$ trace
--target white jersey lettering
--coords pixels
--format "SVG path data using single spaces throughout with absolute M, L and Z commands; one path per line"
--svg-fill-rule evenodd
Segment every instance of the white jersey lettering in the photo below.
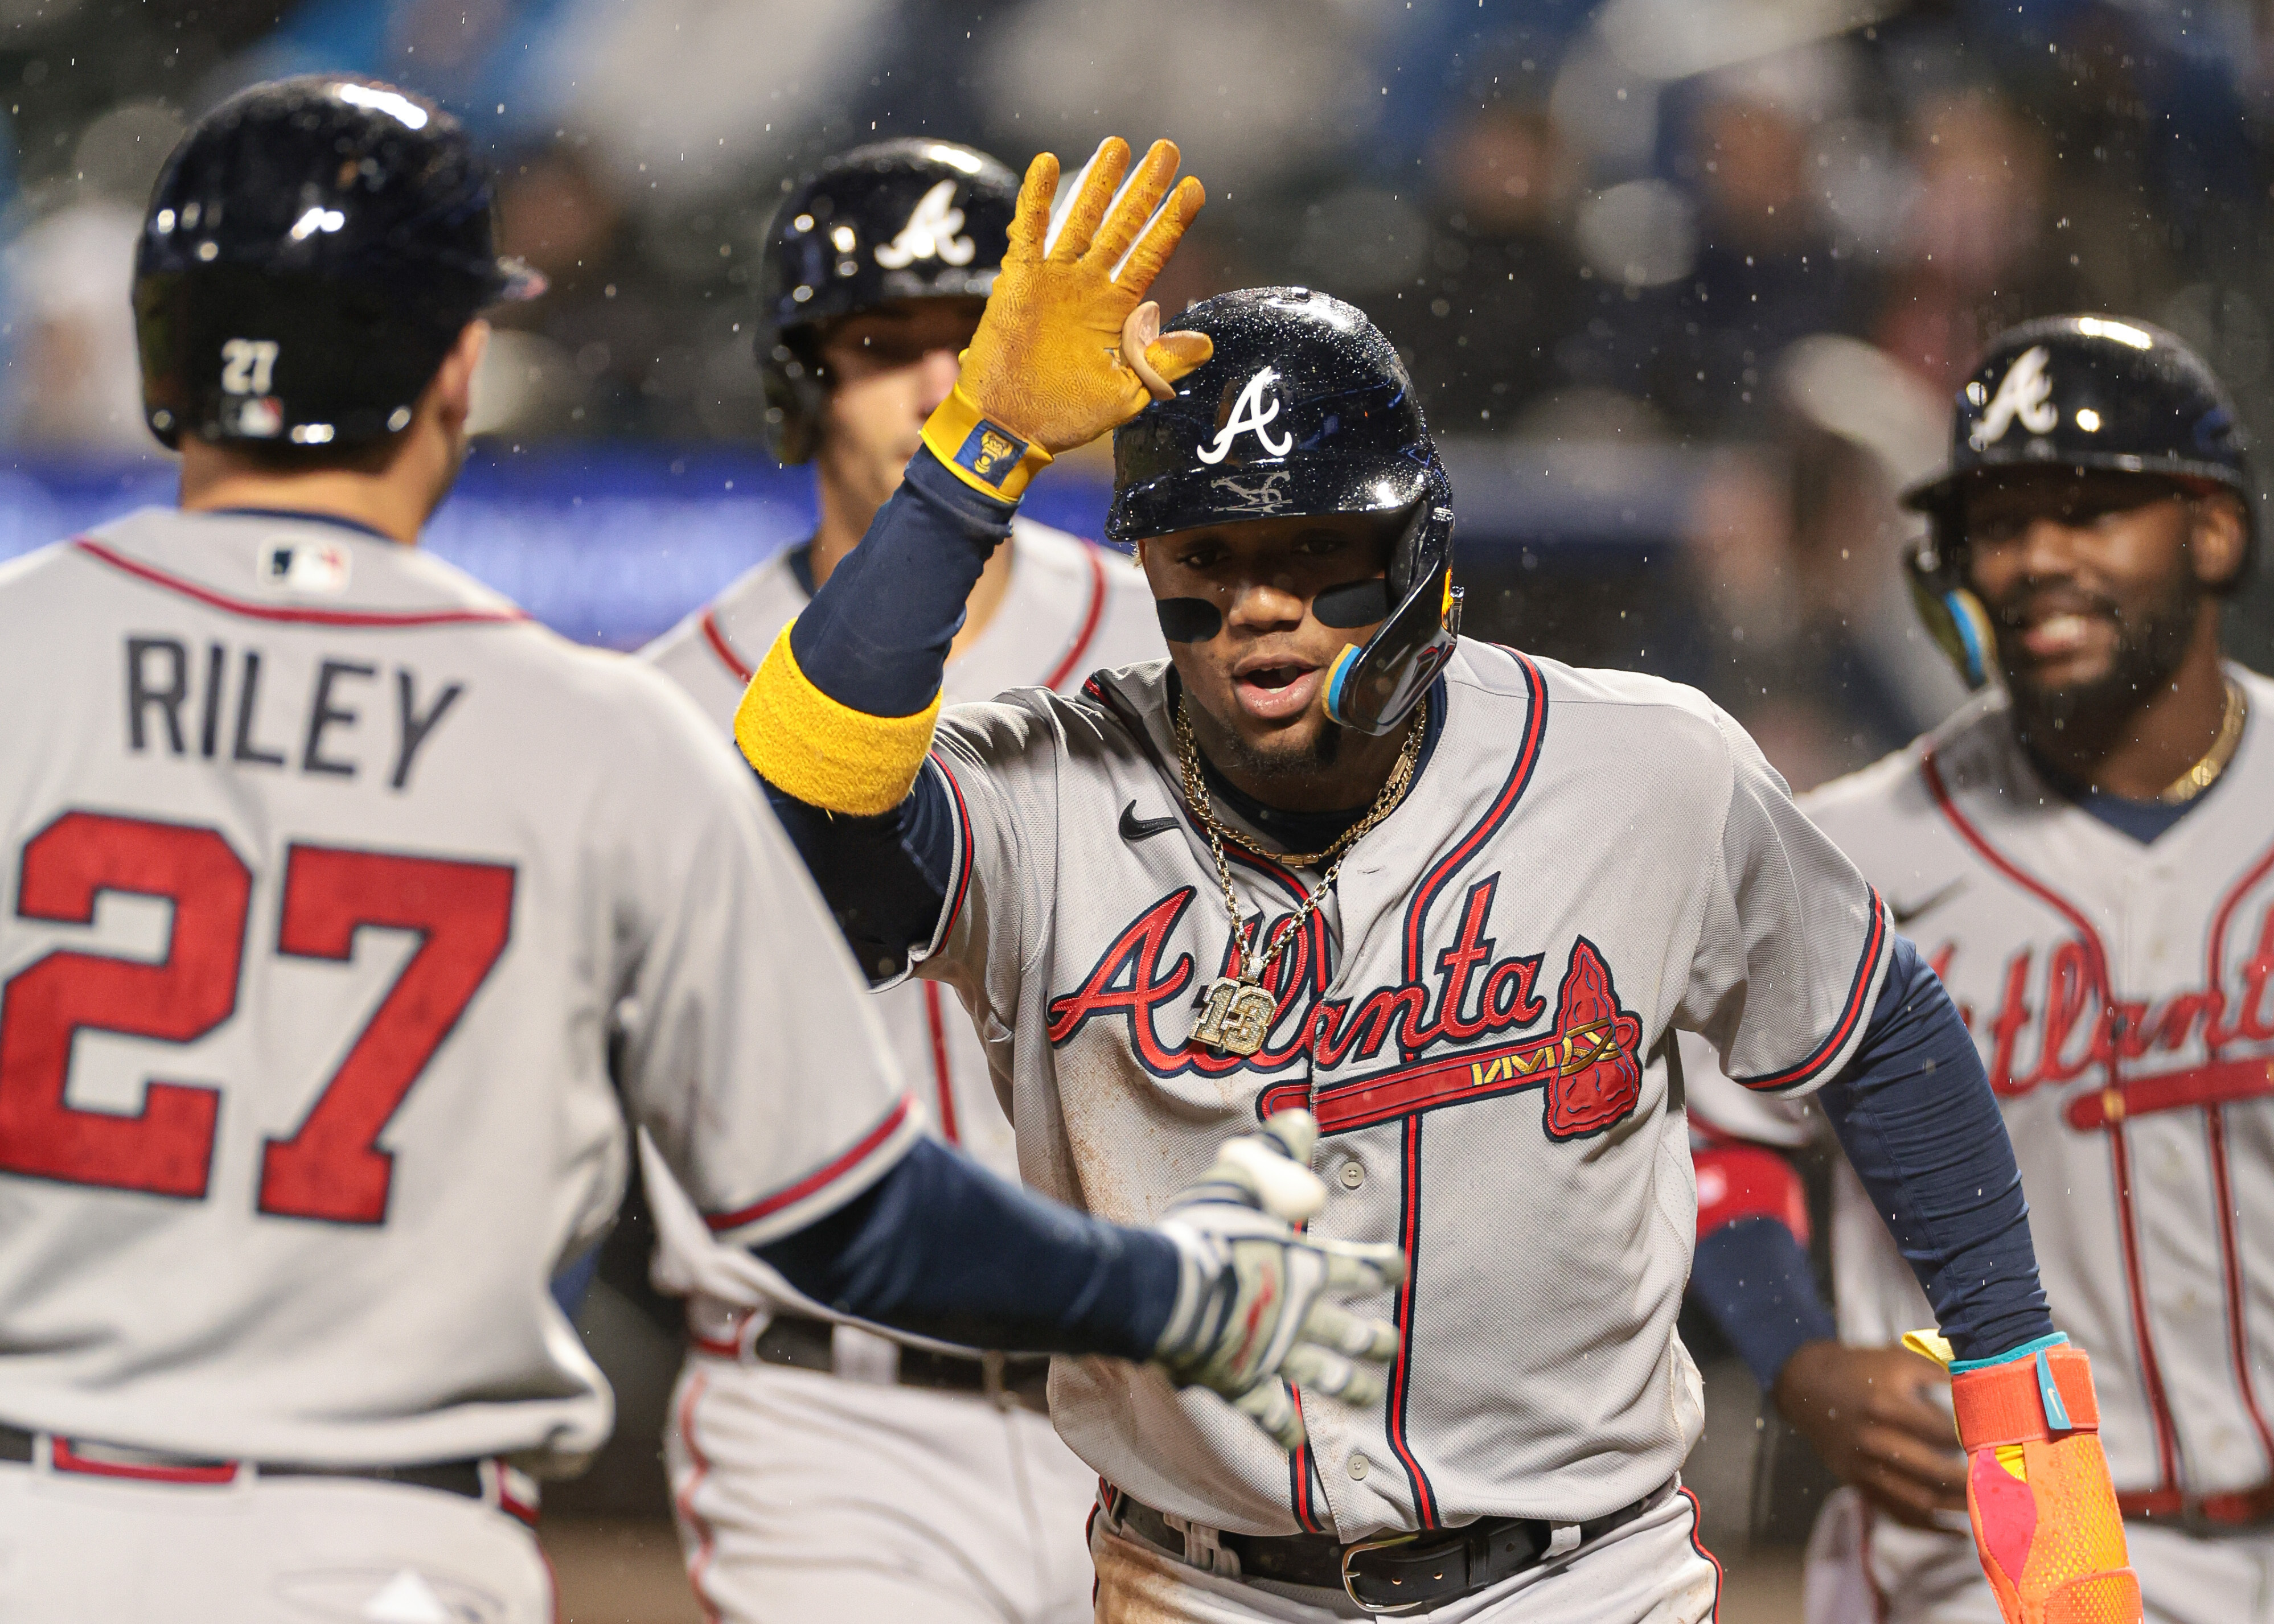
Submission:
M 622 1190 L 630 1110 L 710 1233 L 749 1245 L 807 1224 L 914 1143 L 915 1119 L 865 994 L 802 865 L 704 718 L 651 670 L 562 641 L 469 578 L 413 549 L 324 521 L 150 510 L 0 567 L 0 687 L 41 698 L 0 713 L 0 1416 L 15 1426 L 204 1458 L 383 1464 L 517 1454 L 565 1464 L 602 1442 L 610 1401 L 546 1287 L 604 1230 Z M 247 559 L 350 548 L 354 568 L 309 590 L 248 574 Z

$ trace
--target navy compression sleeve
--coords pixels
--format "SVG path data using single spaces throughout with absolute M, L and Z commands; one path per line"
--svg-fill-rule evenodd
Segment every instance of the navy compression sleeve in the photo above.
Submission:
M 1690 1276 L 1690 1291 L 1747 1365 L 1764 1392 L 1771 1390 L 1787 1361 L 1804 1342 L 1836 1337 L 1834 1319 L 1818 1294 L 1806 1249 L 1792 1230 L 1773 1217 L 1743 1217 L 1713 1231 L 1698 1243 Z
M 807 680 L 832 699 L 871 717 L 904 717 L 922 711 L 938 692 L 950 645 L 964 621 L 966 600 L 996 546 L 1007 538 L 1014 506 L 983 496 L 950 472 L 924 447 L 910 461 L 898 492 L 879 509 L 858 547 L 840 560 L 791 628 L 791 650 Z
M 1181 1267 L 1173 1244 L 1158 1234 L 1125 1229 L 1073 1211 L 991 1175 L 960 1153 L 927 1139 L 859 1197 L 796 1233 L 756 1252 L 803 1294 L 836 1310 L 885 1327 L 976 1347 L 1146 1359 L 1151 1356 L 1173 1310 Z
M 1853 1062 L 1818 1096 L 1846 1154 L 1917 1278 L 1960 1360 L 1993 1357 L 2053 1331 L 2028 1228 L 2027 1207 L 2010 1139 L 1973 1042 L 1940 982 L 1908 939 L 1899 937 L 1870 1026 Z
M 948 793 L 934 771 L 920 771 L 908 798 L 888 813 L 874 817 L 833 815 L 800 801 L 768 783 L 766 786 L 772 808 L 813 876 L 864 974 L 878 984 L 901 973 L 911 952 L 930 942 L 945 904 L 953 857 L 954 815 Z
M 858 547 L 840 562 L 791 628 L 791 650 L 808 680 L 837 702 L 871 716 L 907 716 L 923 710 L 938 691 L 949 647 L 963 622 L 965 600 L 996 545 L 1007 537 L 1013 506 L 984 497 L 943 468 L 929 449 L 920 449 Z M 817 881 L 864 973 L 877 982 L 900 973 L 911 951 L 930 941 L 946 897 L 954 837 L 953 813 L 945 786 L 929 771 L 918 773 L 907 800 L 875 818 L 829 813 L 768 784 L 772 808 Z

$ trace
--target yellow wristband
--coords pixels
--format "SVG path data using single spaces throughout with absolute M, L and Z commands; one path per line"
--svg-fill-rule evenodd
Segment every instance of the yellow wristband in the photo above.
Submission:
M 984 494 L 1006 501 L 1017 501 L 1037 472 L 1053 460 L 1048 450 L 1019 437 L 988 417 L 959 383 L 927 421 L 922 437 L 940 462 L 968 485 Z
M 930 748 L 942 702 L 937 694 L 922 711 L 903 718 L 880 718 L 847 707 L 815 687 L 798 666 L 786 627 L 754 675 L 736 711 L 734 734 L 745 758 L 769 782 L 803 802 L 836 813 L 870 816 L 884 815 L 906 799 Z

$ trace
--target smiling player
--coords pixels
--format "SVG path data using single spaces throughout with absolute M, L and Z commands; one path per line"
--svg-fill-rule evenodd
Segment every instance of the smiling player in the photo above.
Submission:
M 2221 656 L 2221 605 L 2243 578 L 2253 545 L 2252 480 L 2232 403 L 2206 364 L 2171 334 L 2128 319 L 2074 315 L 2027 323 L 1995 342 L 1955 402 L 1950 472 L 1906 497 L 1934 523 L 1916 569 L 1929 621 L 1973 685 L 1999 681 L 1930 736 L 1803 802 L 1913 925 L 1969 1023 L 2019 1154 L 2054 1317 L 2092 1357 L 2104 1401 L 2104 1434 L 2150 1616 L 2189 1624 L 2274 1618 L 2274 1337 L 2263 1296 L 2274 1255 L 2274 754 L 2261 721 L 2269 684 Z M 1894 1346 L 1925 1308 L 1862 1188 L 1840 1179 L 1832 1240 L 1839 1322 L 1815 1305 L 1803 1252 L 1763 1212 L 1781 1177 L 1751 1147 L 1716 1145 L 1700 1152 L 1700 1181 L 1723 1192 L 1705 1212 L 1695 1281 L 1780 1407 L 1869 1506 L 1869 1536 L 1827 1522 L 1819 1552 L 1901 1624 L 1987 1624 L 1998 1605 L 1962 1538 L 1931 1527 L 1962 1515 L 1969 1472 L 1953 1445 L 1940 1372 Z M 1739 1135 L 1790 1142 L 1805 1124 L 1764 1121 L 1699 1055 L 1694 1106 Z

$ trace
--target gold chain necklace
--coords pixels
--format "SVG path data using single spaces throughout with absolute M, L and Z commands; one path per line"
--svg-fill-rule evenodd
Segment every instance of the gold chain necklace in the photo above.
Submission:
M 2229 677 L 2225 685 L 2225 706 L 2220 729 L 2209 751 L 2155 798 L 2160 804 L 2182 806 L 2196 798 L 2216 782 L 2233 760 L 2241 738 L 2248 711 L 2248 696 L 2240 685 Z
M 1400 802 L 1411 784 L 1425 729 L 1426 708 L 1417 710 L 1391 772 L 1367 813 L 1321 853 L 1301 854 L 1272 853 L 1221 822 L 1215 813 L 1186 709 L 1180 699 L 1175 728 L 1187 799 L 1207 833 L 1230 921 L 1239 974 L 1218 977 L 1207 990 L 1201 1018 L 1191 1040 L 1223 1053 L 1248 1057 L 1261 1049 L 1278 1007 L 1274 996 L 1258 983 L 1282 950 L 1299 934 L 1337 877 L 1343 861 L 1358 839 L 1388 816 Z M 1291 868 L 1324 868 L 1317 886 L 1306 896 L 1293 915 L 1260 956 L 1252 961 L 1224 842 L 1227 840 Z

